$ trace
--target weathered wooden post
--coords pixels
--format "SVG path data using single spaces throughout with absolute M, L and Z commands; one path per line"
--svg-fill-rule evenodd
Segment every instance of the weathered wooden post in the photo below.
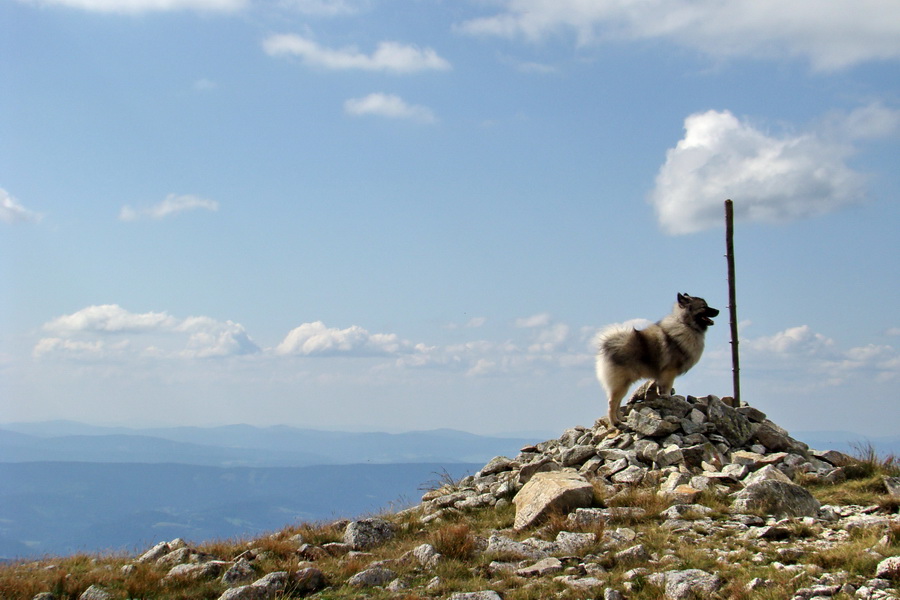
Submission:
M 740 385 L 739 348 L 735 283 L 735 270 L 733 236 L 733 201 L 728 198 L 725 202 L 726 232 L 726 253 L 728 277 L 730 322 L 733 375 L 733 395 L 736 407 L 740 405 Z

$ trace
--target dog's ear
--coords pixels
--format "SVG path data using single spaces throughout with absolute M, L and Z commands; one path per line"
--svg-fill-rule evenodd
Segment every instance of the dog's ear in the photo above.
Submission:
M 678 293 L 677 298 L 679 305 L 685 305 L 689 302 L 690 298 L 691 297 L 687 294 Z

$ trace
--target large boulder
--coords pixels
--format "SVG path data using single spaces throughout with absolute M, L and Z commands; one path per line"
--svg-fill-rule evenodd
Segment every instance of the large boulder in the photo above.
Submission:
M 763 480 L 749 485 L 736 494 L 733 504 L 733 511 L 740 513 L 761 513 L 782 518 L 787 517 L 815 517 L 821 505 L 808 490 L 795 484 L 777 480 Z
M 376 518 L 369 518 L 351 522 L 346 526 L 343 536 L 343 542 L 348 545 L 354 550 L 365 550 L 382 544 L 393 537 L 395 533 L 395 529 L 394 525 L 384 519 Z
M 593 503 L 594 491 L 592 484 L 576 473 L 561 471 L 536 473 L 522 488 L 513 499 L 516 509 L 514 528 L 520 530 L 535 524 L 544 519 L 553 512 L 566 513 L 576 508 L 589 507 Z
M 749 419 L 735 409 L 728 406 L 714 396 L 710 396 L 707 411 L 707 416 L 709 420 L 715 427 L 719 434 L 726 438 L 732 447 L 739 447 L 749 440 L 755 434 L 757 427 Z

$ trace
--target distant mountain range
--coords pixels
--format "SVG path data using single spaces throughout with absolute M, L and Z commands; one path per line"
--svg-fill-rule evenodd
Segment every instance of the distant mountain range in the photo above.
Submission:
M 457 478 L 476 471 L 495 455 L 515 456 L 523 445 L 540 442 L 552 436 L 508 438 L 483 436 L 447 429 L 396 434 L 317 431 L 281 426 L 263 428 L 244 425 L 208 428 L 188 427 L 137 429 L 93 426 L 67 421 L 0 425 L 0 559 L 114 550 L 138 551 L 158 541 L 181 537 L 196 541 L 247 536 L 281 528 L 292 523 L 350 517 L 417 502 L 423 488 L 435 485 L 441 477 Z M 900 436 L 872 438 L 842 431 L 793 433 L 794 437 L 819 450 L 834 449 L 854 454 L 870 446 L 880 454 L 900 454 Z
M 900 456 L 900 435 L 886 436 L 866 436 L 846 431 L 804 431 L 790 433 L 794 438 L 806 443 L 812 448 L 820 450 L 836 450 L 852 455 L 856 455 L 870 448 L 881 456 L 894 455 Z
M 297 467 L 229 468 L 167 464 L 131 464 L 42 462 L 38 463 L 0 463 L 0 559 L 22 558 L 89 552 L 126 551 L 137 553 L 160 541 L 181 537 L 196 542 L 253 536 L 303 522 L 316 522 L 373 513 L 385 508 L 399 509 L 418 503 L 423 491 L 447 476 L 457 478 L 477 471 L 484 463 L 361 465 L 340 465 Z
M 336 432 L 277 426 L 264 428 L 242 425 L 206 428 L 186 427 L 134 429 L 118 427 L 101 427 L 66 421 L 0 425 L 0 462 L 64 461 L 69 462 L 167 463 L 230 467 L 239 466 L 272 467 L 367 463 L 375 464 L 484 462 L 499 454 L 516 454 L 523 444 L 539 442 L 543 439 L 489 437 L 446 429 L 395 434 Z
M 99 427 L 66 421 L 1 425 L 0 435 L 0 559 L 67 554 L 79 551 L 138 550 L 159 541 L 182 537 L 196 541 L 254 535 L 302 521 L 318 521 L 376 512 L 390 505 L 416 504 L 424 488 L 447 476 L 457 478 L 476 471 L 495 455 L 515 456 L 522 445 L 542 439 L 486 437 L 453 430 L 439 430 L 396 434 L 332 432 L 282 427 L 261 428 L 244 425 L 210 428 L 188 427 L 140 429 Z

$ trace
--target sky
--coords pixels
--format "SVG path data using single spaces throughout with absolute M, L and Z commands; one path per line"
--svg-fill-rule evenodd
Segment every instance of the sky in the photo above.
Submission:
M 889 0 L 618 0 L 1 0 L 0 19 L 0 422 L 66 419 L 101 425 L 283 425 L 336 430 L 394 432 L 448 427 L 483 434 L 557 434 L 605 415 L 605 397 L 593 374 L 594 337 L 606 324 L 655 322 L 669 312 L 679 292 L 703 297 L 722 313 L 708 333 L 703 360 L 674 384 L 682 395 L 732 395 L 723 201 L 733 199 L 742 398 L 790 431 L 841 430 L 868 436 L 896 435 L 900 421 L 900 168 L 900 4 Z

